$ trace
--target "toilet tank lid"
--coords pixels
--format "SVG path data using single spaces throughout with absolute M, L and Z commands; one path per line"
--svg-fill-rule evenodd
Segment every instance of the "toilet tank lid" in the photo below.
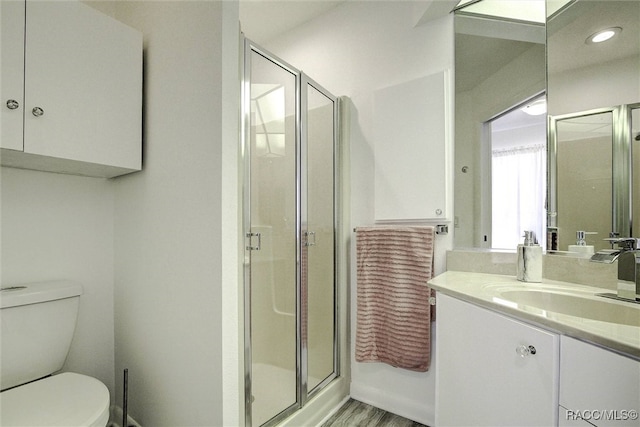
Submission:
M 2 286 L 0 292 L 0 308 L 7 308 L 50 301 L 79 296 L 82 294 L 83 290 L 81 285 L 72 281 L 66 280 L 60 280 L 56 281 L 51 281 L 8 286 Z

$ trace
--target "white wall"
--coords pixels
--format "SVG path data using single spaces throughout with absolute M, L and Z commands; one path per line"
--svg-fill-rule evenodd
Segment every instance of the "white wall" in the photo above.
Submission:
M 115 189 L 115 308 L 116 376 L 120 376 L 124 368 L 129 368 L 129 414 L 144 426 L 173 426 L 222 425 L 222 290 L 221 273 L 222 241 L 221 170 L 223 101 L 222 2 L 200 1 L 119 2 L 116 13 L 119 19 L 143 32 L 145 52 L 144 93 L 144 152 L 143 171 L 120 179 Z M 238 32 L 231 34 L 237 44 Z M 119 400 L 123 388 L 118 384 Z
M 351 222 L 354 227 L 374 224 L 374 158 L 372 133 L 373 123 L 373 92 L 378 89 L 453 68 L 453 19 L 451 15 L 414 28 L 420 17 L 414 13 L 420 9 L 415 2 L 382 1 L 374 2 L 355 2 L 345 3 L 322 16 L 275 40 L 263 44 L 267 49 L 302 70 L 337 96 L 347 95 L 352 101 L 350 138 Z M 435 359 L 428 373 L 417 373 L 394 368 L 383 364 L 363 364 L 352 361 L 351 395 L 355 398 L 426 424 L 433 424 L 435 395 Z M 437 238 L 436 247 L 436 273 L 444 271 L 445 253 L 451 246 L 451 235 Z M 355 263 L 351 265 L 351 296 L 356 295 Z M 355 298 L 351 300 L 352 343 L 355 331 Z M 352 260 L 355 253 L 352 245 Z
M 221 304 L 222 324 L 222 396 L 223 402 L 222 425 L 231 426 L 243 426 L 244 414 L 244 324 L 241 319 L 244 295 L 241 290 L 243 285 L 244 240 L 240 237 L 242 233 L 241 223 L 243 210 L 242 199 L 239 134 L 240 98 L 239 74 L 240 70 L 240 47 L 239 4 L 235 1 L 223 1 L 222 6 L 222 59 L 221 63 L 222 81 L 221 103 L 222 109 L 221 186 L 221 239 L 222 245 L 221 268 L 222 299 Z
M 109 387 L 113 401 L 121 406 L 123 368 L 129 368 L 129 413 L 143 425 L 240 425 L 241 400 L 239 379 L 242 362 L 239 338 L 238 175 L 238 7 L 236 2 L 151 2 L 89 1 L 92 6 L 144 32 L 145 48 L 144 171 L 114 180 L 98 179 L 1 168 L 2 285 L 57 279 L 73 279 L 84 286 L 77 329 L 65 369 L 96 376 Z M 226 390 L 223 422 L 223 382 Z M 226 331 L 223 341 L 223 310 Z
M 573 69 L 550 75 L 548 81 L 549 115 L 559 115 L 573 113 L 599 108 L 605 108 L 627 103 L 637 103 L 640 98 L 640 82 L 638 70 L 638 57 L 630 57 L 578 69 Z
M 71 349 L 63 370 L 81 373 L 98 378 L 108 386 L 113 400 L 114 396 L 114 378 L 113 261 L 114 257 L 113 246 L 114 231 L 113 218 L 113 187 L 111 182 L 103 179 L 80 177 L 2 167 L 0 180 L 1 192 L 1 282 L 3 286 L 49 280 L 66 279 L 80 283 L 85 290 L 80 300 L 78 321 Z

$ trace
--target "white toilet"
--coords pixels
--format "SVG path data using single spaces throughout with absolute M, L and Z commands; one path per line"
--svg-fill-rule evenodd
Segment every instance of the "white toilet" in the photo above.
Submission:
M 109 418 L 110 395 L 107 387 L 97 379 L 87 376 L 68 372 L 52 375 L 62 369 L 73 337 L 82 287 L 72 282 L 58 281 L 3 288 L 0 292 L 1 351 L 0 382 L 0 426 L 66 426 L 106 426 Z

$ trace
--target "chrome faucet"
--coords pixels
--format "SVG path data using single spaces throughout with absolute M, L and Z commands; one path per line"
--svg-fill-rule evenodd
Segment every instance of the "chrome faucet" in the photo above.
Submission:
M 633 302 L 640 303 L 640 239 L 636 238 L 616 237 L 612 237 L 605 240 L 610 242 L 613 248 L 616 244 L 619 249 L 605 249 L 599 251 L 591 257 L 591 261 L 603 263 L 609 263 L 618 262 L 617 294 L 600 294 L 600 296 Z
M 621 249 L 620 253 L 617 258 L 618 264 L 617 296 L 621 299 L 633 301 L 640 301 L 640 239 L 632 238 L 619 238 L 616 242 Z
M 613 249 L 603 249 L 597 252 L 591 257 L 591 261 L 595 262 L 611 264 L 617 260 L 624 252 L 633 251 L 640 249 L 640 239 L 623 237 L 622 238 L 618 237 L 609 237 L 602 240 L 609 242 L 612 248 Z M 616 244 L 619 248 L 615 248 Z M 615 233 L 610 233 L 611 236 Z

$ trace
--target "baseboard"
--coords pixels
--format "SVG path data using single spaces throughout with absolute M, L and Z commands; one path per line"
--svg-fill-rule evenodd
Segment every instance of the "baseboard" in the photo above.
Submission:
M 110 418 L 107 427 L 122 427 L 123 416 L 123 412 L 122 408 L 117 405 L 112 405 L 110 408 Z M 123 427 L 143 427 L 137 421 L 127 414 L 127 426 Z
M 344 401 L 348 398 L 348 384 L 344 378 L 340 377 L 331 383 L 323 390 L 306 404 L 303 408 L 279 424 L 280 427 L 297 427 L 320 426 L 328 414 L 332 414 L 336 412 Z
M 391 395 L 386 391 L 373 388 L 357 384 L 352 382 L 350 389 L 351 398 L 403 417 L 419 423 L 431 426 L 435 425 L 435 408 L 427 402 L 419 403 L 411 402 L 398 396 Z
M 334 408 L 330 410 L 324 418 L 318 423 L 317 422 L 317 426 L 321 426 L 327 421 L 335 414 L 337 413 L 340 408 L 348 402 L 351 398 L 350 396 L 346 396 L 343 400 L 338 403 Z

